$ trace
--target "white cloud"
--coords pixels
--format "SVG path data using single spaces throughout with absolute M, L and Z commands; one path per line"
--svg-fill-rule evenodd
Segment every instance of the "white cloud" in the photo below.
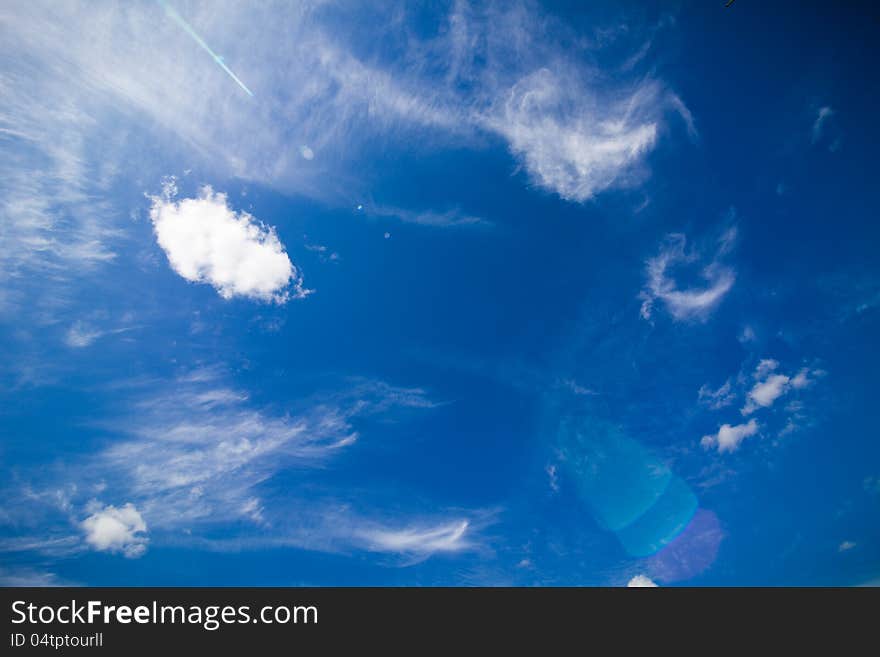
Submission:
M 686 251 L 686 237 L 681 234 L 670 234 L 657 256 L 649 259 L 646 264 L 647 282 L 639 297 L 643 300 L 641 308 L 641 316 L 645 319 L 650 319 L 656 300 L 662 301 L 669 312 L 676 320 L 705 319 L 732 287 L 736 277 L 733 269 L 720 263 L 719 257 L 730 250 L 733 237 L 728 231 L 719 242 L 717 251 L 709 263 L 701 267 L 700 276 L 707 284 L 697 287 L 681 287 L 672 274 L 673 267 L 685 265 L 693 265 L 706 258 L 700 251 Z
M 298 298 L 306 296 L 310 291 L 303 289 L 301 276 L 290 260 L 273 228 L 265 226 L 245 211 L 237 212 L 230 208 L 225 194 L 215 192 L 208 186 L 204 186 L 197 198 L 175 200 L 169 192 L 160 197 L 153 197 L 150 213 L 158 243 L 165 252 L 172 268 L 188 281 L 211 284 L 226 299 L 238 296 L 284 304 L 291 296 Z
M 518 80 L 496 105 L 495 114 L 486 119 L 487 125 L 507 139 L 512 152 L 520 158 L 536 183 L 557 193 L 565 200 L 584 201 L 611 187 L 631 187 L 642 181 L 647 174 L 643 158 L 656 146 L 659 120 L 663 110 L 662 91 L 658 83 L 647 81 L 629 94 L 618 98 L 580 87 L 574 78 L 543 68 Z
M 755 379 L 759 379 L 763 378 L 771 372 L 775 371 L 779 365 L 778 361 L 771 359 L 762 359 L 758 364 L 753 375 Z
M 834 110 L 828 106 L 823 106 L 817 111 L 817 115 L 811 130 L 811 140 L 814 144 L 820 140 L 823 134 L 824 128 L 830 117 L 834 115 Z
M 141 556 L 146 550 L 148 540 L 146 536 L 147 526 L 134 504 L 129 503 L 119 508 L 110 505 L 97 509 L 80 524 L 86 535 L 84 540 L 98 551 L 122 552 L 126 557 L 133 558 Z
M 65 342 L 68 346 L 76 348 L 87 347 L 104 334 L 100 331 L 92 328 L 80 321 L 76 321 L 70 328 L 65 336 Z
M 843 552 L 851 550 L 858 545 L 854 542 L 846 540 L 840 543 L 838 547 L 838 552 Z
M 759 428 L 756 420 L 753 417 L 748 423 L 736 425 L 723 424 L 719 429 L 717 433 L 704 436 L 701 440 L 701 444 L 704 449 L 708 449 L 717 448 L 719 453 L 730 452 L 736 451 L 744 439 L 756 434 Z
M 808 387 L 814 383 L 814 379 L 809 377 L 811 373 L 810 369 L 805 367 L 800 370 L 791 380 L 792 387 L 796 389 L 802 389 Z M 812 372 L 815 376 L 816 372 Z
M 752 343 L 757 341 L 757 335 L 753 327 L 749 325 L 745 325 L 738 336 L 739 341 L 744 344 Z
M 469 524 L 468 520 L 456 520 L 442 525 L 409 527 L 401 529 L 376 528 L 361 531 L 360 537 L 371 550 L 409 554 L 419 556 L 442 552 L 459 552 L 473 547 L 466 537 Z
M 487 227 L 493 225 L 488 221 L 480 217 L 465 213 L 457 209 L 451 209 L 443 211 L 434 211 L 430 210 L 418 211 L 386 206 L 375 206 L 365 207 L 361 206 L 359 209 L 372 216 L 392 218 L 408 223 L 434 227 Z
M 717 410 L 731 404 L 736 397 L 736 392 L 734 391 L 730 380 L 728 380 L 722 386 L 715 390 L 706 385 L 701 386 L 698 392 L 698 400 L 703 404 L 714 410 Z
M 759 362 L 753 375 L 756 382 L 747 395 L 746 403 L 741 411 L 743 415 L 748 415 L 761 408 L 769 408 L 780 398 L 792 390 L 801 390 L 810 386 L 814 383 L 816 377 L 822 376 L 824 372 L 818 369 L 802 368 L 793 376 L 777 373 L 779 363 L 773 359 L 764 359 Z
M 780 374 L 772 374 L 762 381 L 756 383 L 748 394 L 746 404 L 741 411 L 744 416 L 752 413 L 759 408 L 766 408 L 772 406 L 777 399 L 787 392 L 791 380 L 788 376 Z
M 643 587 L 658 587 L 658 585 L 651 579 L 645 575 L 639 574 L 630 579 L 626 587 L 632 587 L 636 588 Z
M 0 567 L 0 586 L 7 587 L 42 587 L 69 586 L 74 585 L 63 580 L 53 573 L 29 568 L 21 568 L 9 569 Z

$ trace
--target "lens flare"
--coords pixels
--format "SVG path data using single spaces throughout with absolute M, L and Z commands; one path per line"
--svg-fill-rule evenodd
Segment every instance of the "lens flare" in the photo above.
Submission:
M 697 498 L 688 485 L 646 447 L 626 435 L 612 424 L 590 417 L 568 416 L 560 423 L 559 446 L 564 467 L 572 477 L 580 497 L 586 503 L 597 523 L 605 529 L 615 534 L 626 551 L 633 557 L 648 557 L 659 552 L 685 530 L 698 508 Z
M 217 55 L 184 19 L 164 0 L 156 0 L 162 6 L 168 16 L 180 26 L 203 49 L 210 54 L 213 59 L 249 96 L 253 97 L 253 94 L 247 87 L 225 64 L 221 56 Z

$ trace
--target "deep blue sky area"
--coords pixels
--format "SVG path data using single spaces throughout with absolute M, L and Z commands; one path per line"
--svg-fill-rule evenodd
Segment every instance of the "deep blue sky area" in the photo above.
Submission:
M 880 411 L 876 403 L 880 317 L 877 199 L 878 11 L 869 3 L 785 2 L 521 3 L 168 2 L 9 2 L 0 11 L 0 581 L 8 585 L 877 585 L 880 579 Z

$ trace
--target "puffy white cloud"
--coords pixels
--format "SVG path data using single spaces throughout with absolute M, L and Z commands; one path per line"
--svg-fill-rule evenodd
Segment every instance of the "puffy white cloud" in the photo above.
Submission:
M 775 401 L 787 391 L 791 380 L 788 376 L 781 374 L 772 374 L 762 381 L 756 383 L 748 394 L 746 405 L 742 409 L 742 414 L 747 415 L 752 413 L 759 408 L 764 408 L 772 406 Z
M 730 249 L 733 238 L 728 231 L 719 242 L 719 247 L 709 263 L 701 268 L 700 273 L 706 284 L 698 287 L 681 287 L 672 274 L 672 268 L 682 265 L 692 265 L 704 259 L 704 255 L 697 250 L 686 251 L 686 237 L 681 234 L 670 234 L 657 256 L 649 259 L 646 264 L 647 282 L 639 297 L 643 300 L 641 308 L 641 316 L 645 319 L 650 319 L 656 300 L 662 301 L 669 312 L 676 320 L 705 319 L 732 287 L 736 278 L 734 270 L 720 263 L 719 258 Z
M 642 587 L 658 587 L 658 585 L 651 579 L 645 575 L 639 574 L 630 579 L 626 587 L 633 587 L 637 588 Z
M 743 415 L 748 415 L 761 408 L 770 408 L 775 401 L 792 390 L 801 390 L 814 384 L 815 378 L 823 375 L 824 371 L 818 369 L 802 368 L 793 376 L 776 373 L 780 363 L 772 359 L 764 359 L 759 362 L 753 375 L 756 382 L 747 395 L 746 403 L 741 411 Z
M 757 433 L 759 427 L 756 420 L 753 417 L 748 423 L 736 425 L 724 424 L 720 427 L 717 433 L 704 436 L 701 440 L 701 445 L 706 449 L 717 448 L 719 453 L 730 452 L 737 450 L 744 439 Z
M 150 215 L 158 243 L 165 252 L 172 268 L 188 281 L 212 284 L 223 298 L 241 296 L 268 302 L 285 303 L 291 295 L 298 298 L 306 296 L 310 291 L 303 289 L 301 276 L 290 260 L 273 228 L 265 226 L 245 211 L 237 212 L 230 208 L 225 194 L 214 192 L 210 186 L 204 186 L 197 198 L 174 200 L 173 191 L 167 191 L 160 197 L 153 197 Z
M 84 540 L 96 549 L 100 551 L 122 552 L 126 557 L 132 558 L 141 556 L 146 550 L 148 540 L 146 536 L 147 526 L 138 510 L 130 502 L 119 508 L 110 505 L 97 509 L 80 524 L 86 535 Z

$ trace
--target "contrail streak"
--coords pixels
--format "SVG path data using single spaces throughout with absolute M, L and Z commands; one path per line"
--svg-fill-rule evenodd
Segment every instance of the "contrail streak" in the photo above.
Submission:
M 164 0 L 156 0 L 164 8 L 167 15 L 172 19 L 193 38 L 200 47 L 210 54 L 213 59 L 249 96 L 253 97 L 253 94 L 241 80 L 228 68 L 221 57 L 215 53 L 206 43 L 180 15 Z

